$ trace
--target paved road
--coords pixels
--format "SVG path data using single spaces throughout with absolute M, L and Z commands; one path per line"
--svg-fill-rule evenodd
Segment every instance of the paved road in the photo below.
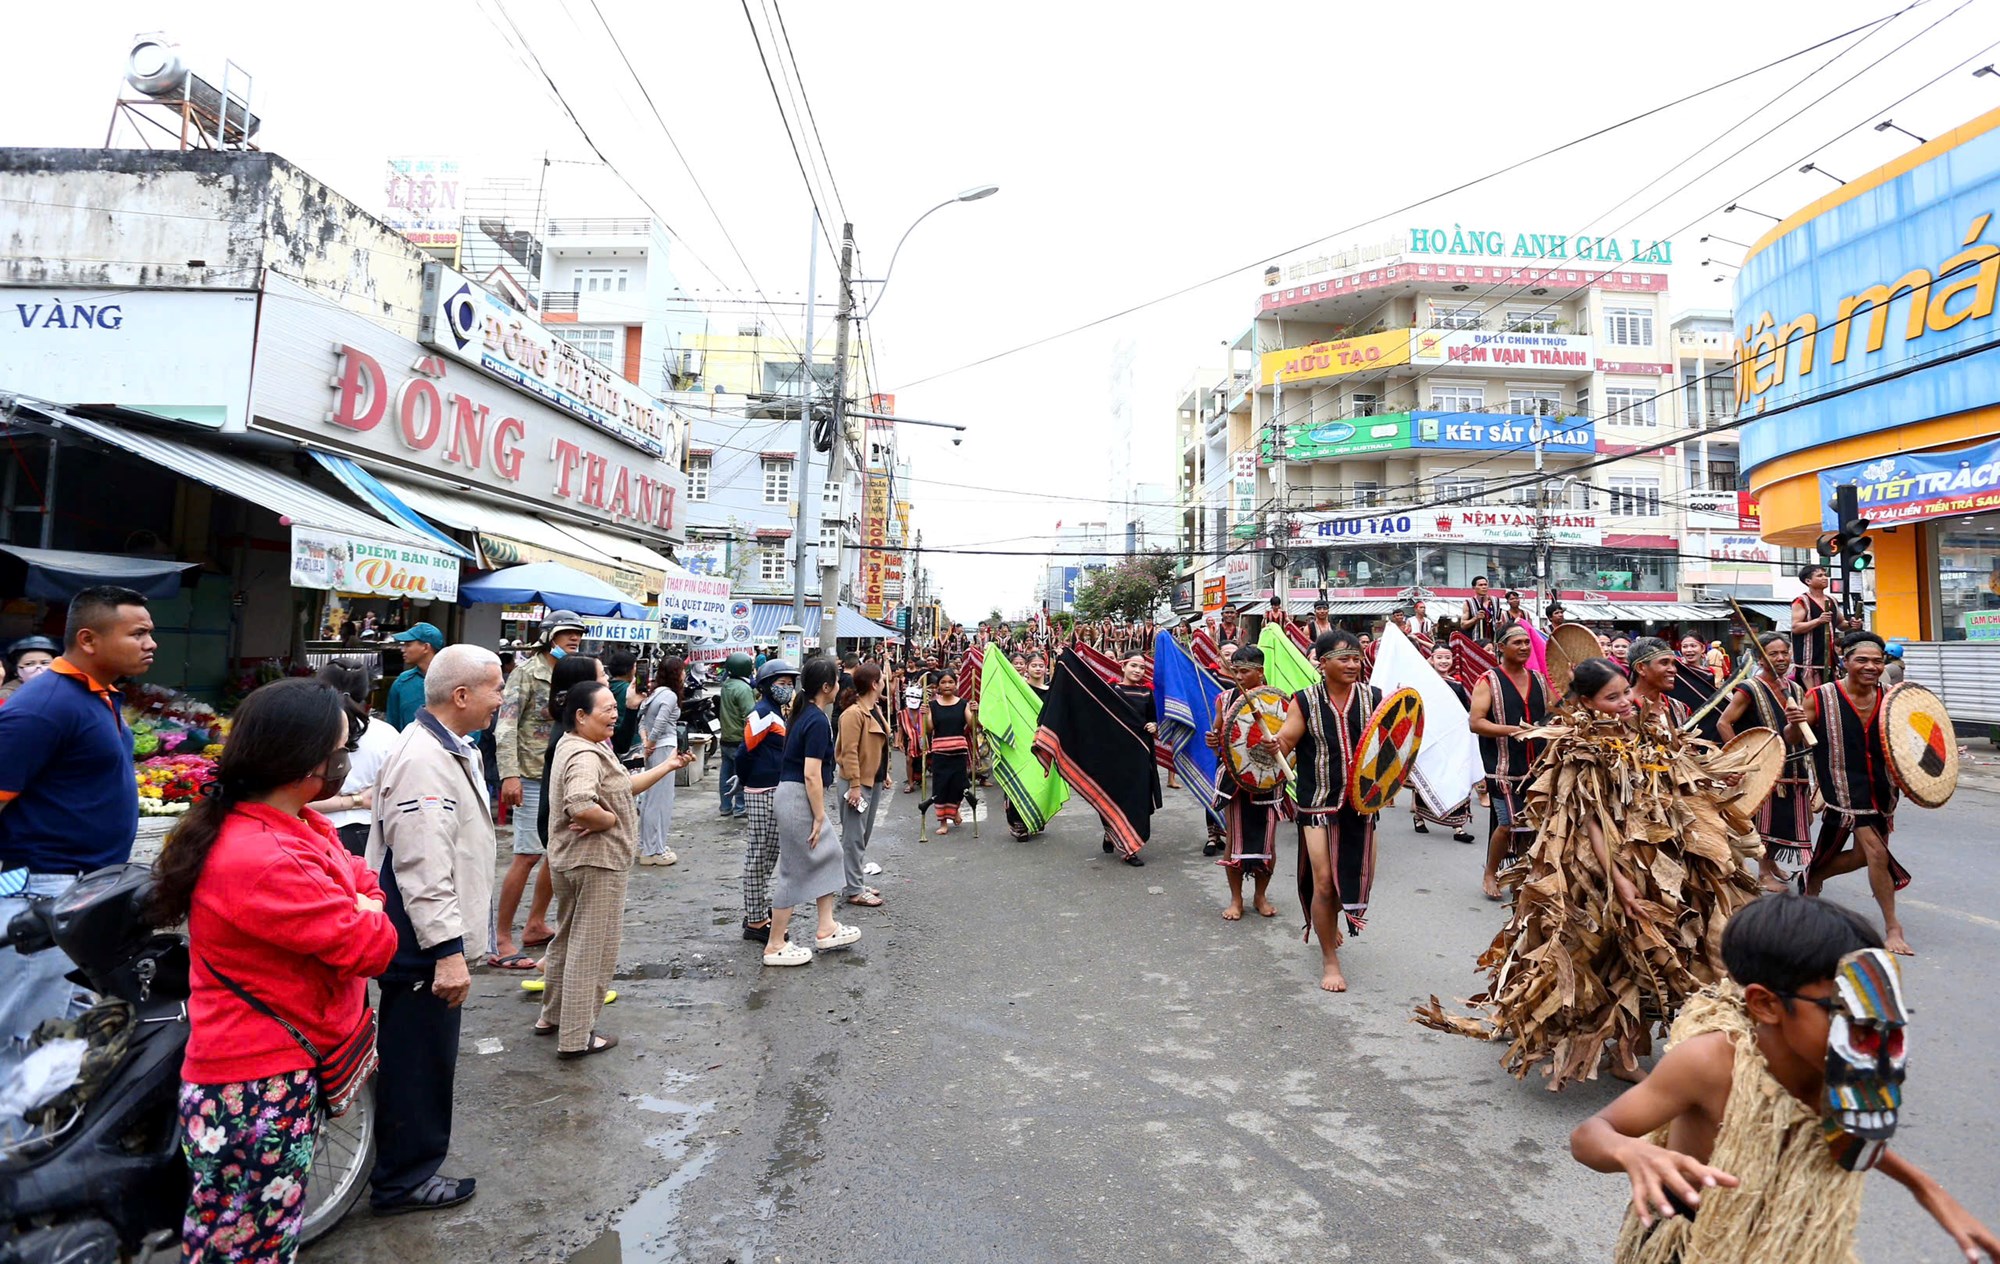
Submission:
M 1051 1261 L 1137 1257 L 1172 1260 L 1565 1261 L 1609 1258 L 1623 1182 L 1584 1171 L 1567 1157 L 1566 1132 L 1613 1093 L 1609 1084 L 1581 1083 L 1557 1095 L 1505 1075 L 1493 1046 L 1418 1029 L 1406 1017 L 1422 997 L 1474 991 L 1471 963 L 1500 920 L 1478 893 L 1476 848 L 1412 834 L 1402 813 L 1385 824 L 1371 926 L 1343 957 L 1354 992 L 1338 998 L 1317 991 L 1316 951 L 1300 942 L 1297 902 L 1281 889 L 1277 919 L 1224 923 L 1222 874 L 1200 855 L 1195 815 L 1184 793 L 1171 793 L 1143 870 L 1101 856 L 1094 821 L 1077 804 L 1045 839 L 1015 843 L 1001 828 L 917 844 L 911 799 L 900 797 L 875 845 L 888 907 L 842 914 L 866 930 L 857 948 L 794 971 L 765 971 L 736 933 L 738 838 L 684 792 L 680 866 L 634 874 L 619 1000 L 604 1021 L 626 1041 L 613 1055 L 563 1065 L 525 1033 L 533 1012 L 508 979 L 480 975 L 468 1018 L 454 1167 L 481 1177 L 481 1197 L 454 1214 L 377 1222 L 360 1210 L 312 1260 L 788 1261 Z M 1909 811 L 1897 850 L 1916 875 L 1905 920 L 1918 950 L 1907 980 L 1917 1016 L 1903 1149 L 1997 1222 L 2000 1016 L 1989 1001 L 2000 960 L 2000 876 L 1993 826 L 2000 798 L 1969 790 L 1942 812 Z M 1863 1258 L 1915 1263 L 1954 1259 L 1951 1245 L 1893 1183 L 1874 1180 L 1863 1221 Z M 1834 894 L 1865 907 L 1866 886 L 1852 878 Z

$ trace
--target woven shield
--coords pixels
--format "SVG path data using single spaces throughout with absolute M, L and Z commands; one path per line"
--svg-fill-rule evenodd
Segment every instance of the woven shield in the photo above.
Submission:
M 1233 703 L 1224 716 L 1222 758 L 1226 771 L 1240 784 L 1253 791 L 1268 792 L 1276 789 L 1292 776 L 1289 760 L 1280 753 L 1276 738 L 1286 718 L 1287 699 L 1282 692 L 1267 686 L 1247 691 Z
M 1737 811 L 1747 816 L 1759 810 L 1783 774 L 1786 748 L 1783 736 L 1769 728 L 1753 727 L 1738 731 L 1709 762 L 1710 771 L 1720 775 L 1733 775 L 1741 777 L 1723 796 Z
M 1548 639 L 1545 650 L 1546 674 L 1552 694 L 1558 698 L 1567 693 L 1571 676 L 1576 665 L 1589 658 L 1602 656 L 1603 652 L 1593 633 L 1580 624 L 1565 623 L 1554 630 Z
M 1348 787 L 1348 805 L 1360 814 L 1375 814 L 1387 805 L 1408 778 L 1421 747 L 1424 719 L 1422 699 L 1415 689 L 1405 687 L 1388 696 L 1364 724 L 1356 747 Z
M 1923 686 L 1907 682 L 1890 688 L 1885 701 L 1881 728 L 1891 780 L 1913 801 L 1927 808 L 1941 807 L 1953 796 L 1959 779 L 1959 756 L 1955 729 L 1940 697 Z

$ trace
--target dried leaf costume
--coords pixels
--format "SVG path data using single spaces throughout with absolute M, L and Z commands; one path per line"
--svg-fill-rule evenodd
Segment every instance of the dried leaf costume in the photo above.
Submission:
M 1486 1011 L 1477 1018 L 1447 1014 L 1434 995 L 1416 1019 L 1435 1029 L 1508 1041 L 1503 1061 L 1518 1079 L 1541 1063 L 1554 1091 L 1575 1078 L 1594 1078 L 1608 1043 L 1621 1061 L 1646 1049 L 1654 1026 L 1670 1020 L 1687 998 L 1720 978 L 1719 941 L 1727 918 L 1759 893 L 1754 871 L 1744 867 L 1762 851 L 1752 815 L 1730 801 L 1721 777 L 1740 770 L 1734 757 L 1671 727 L 1661 715 L 1613 719 L 1572 703 L 1527 736 L 1546 743 L 1525 793 L 1527 820 L 1536 833 L 1524 861 L 1502 877 L 1515 891 L 1513 915 L 1477 963 L 1490 976 L 1488 989 L 1469 1003 Z M 1588 829 L 1593 820 L 1604 835 L 1611 864 L 1635 885 L 1644 916 L 1628 917 Z

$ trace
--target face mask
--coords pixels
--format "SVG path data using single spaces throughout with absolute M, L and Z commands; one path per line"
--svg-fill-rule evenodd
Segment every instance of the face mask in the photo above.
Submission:
M 1908 1015 L 1901 996 L 1899 967 L 1888 951 L 1870 948 L 1845 955 L 1836 974 L 1827 1052 L 1823 1132 L 1841 1168 L 1863 1172 L 1875 1165 L 1897 1126 L 1906 1067 L 1905 1029 Z
M 324 782 L 323 791 L 324 796 L 339 793 L 349 774 L 351 761 L 348 750 L 342 747 L 328 756 L 322 776 Z
M 551 658 L 558 660 L 567 657 L 567 651 L 560 646 L 552 644 L 548 649 L 548 653 Z
M 788 707 L 794 698 L 796 691 L 796 687 L 789 684 L 774 684 L 770 690 L 773 702 L 780 707 Z

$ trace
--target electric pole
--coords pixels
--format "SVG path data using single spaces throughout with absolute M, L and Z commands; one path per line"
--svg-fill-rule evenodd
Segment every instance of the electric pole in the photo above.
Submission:
M 794 570 L 792 624 L 804 629 L 807 564 L 808 522 L 815 518 L 808 515 L 810 476 L 812 445 L 812 417 L 816 392 L 813 372 L 816 300 L 817 246 L 821 228 L 816 205 L 811 218 L 810 246 L 804 345 L 802 359 L 801 413 L 795 485 L 797 511 L 794 524 L 793 563 Z
M 845 498 L 847 465 L 846 388 L 853 299 L 852 281 L 853 233 L 851 223 L 844 223 L 840 261 L 836 343 L 832 406 L 832 440 L 827 481 L 838 491 L 838 515 L 830 551 L 823 540 L 820 551 L 821 577 L 821 651 L 837 654 L 840 585 L 844 547 L 844 533 L 848 507 Z

